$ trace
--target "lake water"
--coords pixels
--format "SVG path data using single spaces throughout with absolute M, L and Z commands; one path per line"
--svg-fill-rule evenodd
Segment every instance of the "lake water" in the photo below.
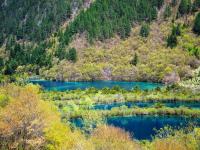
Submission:
M 175 129 L 177 129 L 185 127 L 192 123 L 193 124 L 197 125 L 195 126 L 200 126 L 200 118 L 188 118 L 180 116 L 154 116 L 149 115 L 145 116 L 127 116 L 111 117 L 107 118 L 107 124 L 110 125 L 123 129 L 131 134 L 132 138 L 139 140 L 151 140 L 153 136 L 155 136 L 157 132 L 155 131 L 160 129 L 166 126 L 169 126 Z M 75 119 L 71 120 L 72 124 L 73 124 L 78 127 L 82 128 L 84 124 L 83 123 L 82 119 L 78 118 L 80 119 Z
M 42 86 L 44 89 L 49 90 L 62 91 L 69 90 L 84 89 L 82 90 L 93 87 L 99 89 L 105 88 L 106 87 L 111 88 L 115 86 L 119 86 L 122 88 L 127 89 L 125 90 L 130 90 L 136 87 L 138 87 L 143 90 L 148 89 L 154 89 L 163 85 L 159 83 L 143 82 L 134 82 L 116 81 L 97 81 L 79 82 L 63 82 L 57 81 L 39 80 L 30 80 L 29 82 L 34 84 L 38 84 Z
M 129 108 L 134 107 L 141 107 L 139 108 L 151 107 L 155 106 L 155 107 L 160 105 L 161 106 L 165 106 L 173 108 L 181 107 L 181 106 L 190 108 L 195 109 L 200 109 L 200 102 L 198 102 L 192 101 L 194 102 L 178 101 L 174 102 L 170 101 L 165 101 L 157 103 L 152 101 L 148 102 L 141 102 L 137 101 L 139 102 L 122 102 L 118 103 L 102 104 L 97 104 L 93 106 L 93 109 L 102 110 L 111 110 L 113 108 L 118 107 L 125 106 Z
M 154 137 L 156 134 L 156 130 L 158 130 L 166 126 L 170 126 L 174 128 L 183 127 L 187 126 L 190 123 L 196 123 L 199 127 L 200 125 L 200 119 L 195 118 L 191 119 L 179 116 L 132 116 L 128 117 L 111 117 L 107 119 L 107 123 L 116 127 L 119 127 L 130 133 L 131 133 L 132 137 L 139 140 L 146 140 L 144 139 L 151 140 L 153 135 Z

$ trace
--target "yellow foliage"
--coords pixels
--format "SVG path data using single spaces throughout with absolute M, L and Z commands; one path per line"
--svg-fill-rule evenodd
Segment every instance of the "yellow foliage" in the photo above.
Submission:
M 140 149 L 138 145 L 134 142 L 132 140 L 129 134 L 121 129 L 110 126 L 100 126 L 94 131 L 91 137 L 91 141 L 94 143 L 95 147 L 96 150 L 136 150 Z

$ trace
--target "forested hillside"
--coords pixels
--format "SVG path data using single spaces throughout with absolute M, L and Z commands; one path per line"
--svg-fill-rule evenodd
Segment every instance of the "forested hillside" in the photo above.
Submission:
M 114 36 L 114 34 L 118 34 L 121 38 L 125 38 L 129 36 L 130 35 L 131 27 L 135 24 L 139 22 L 144 21 L 149 22 L 157 18 L 157 12 L 163 4 L 164 0 L 141 0 L 137 1 L 127 0 L 108 0 L 110 1 L 104 0 L 98 0 L 92 5 L 91 5 L 90 9 L 81 12 L 79 16 L 69 25 L 60 40 L 66 44 L 70 43 L 70 38 L 72 38 L 74 34 L 86 32 L 88 40 L 92 41 L 95 39 L 103 40 Z
M 138 0 L 134 1 L 130 0 L 98 0 L 94 1 L 88 0 L 83 0 L 36 1 L 25 1 L 21 0 L 17 2 L 6 0 L 8 1 L 1 1 L 1 13 L 0 33 L 1 39 L 0 60 L 0 66 L 2 74 L 11 75 L 15 74 L 28 73 L 32 75 L 37 74 L 49 79 L 64 80 L 97 80 L 101 79 L 112 80 L 126 80 L 149 81 L 164 82 L 170 78 L 176 81 L 192 77 L 192 70 L 196 69 L 199 65 L 200 52 L 199 43 L 199 14 L 200 0 Z
M 16 36 L 17 41 L 18 40 L 22 39 L 29 40 L 33 40 L 38 41 L 43 40 L 47 37 L 54 31 L 58 29 L 60 24 L 68 18 L 70 17 L 72 9 L 71 6 L 72 1 L 71 0 L 65 1 L 67 0 L 43 0 L 45 1 L 37 0 L 39 1 L 25 0 L 27 1 L 21 0 L 16 1 L 10 0 L 2 0 L 0 3 L 0 18 L 1 20 L 0 25 L 0 29 L 1 37 L 3 37 L 2 40 L 10 36 Z

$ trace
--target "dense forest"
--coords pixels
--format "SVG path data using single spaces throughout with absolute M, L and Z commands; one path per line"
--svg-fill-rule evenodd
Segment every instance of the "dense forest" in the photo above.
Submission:
M 73 0 L 69 1 L 65 0 L 53 1 L 40 1 L 34 2 L 30 0 L 26 1 L 20 0 L 22 1 L 17 2 L 6 0 L 1 2 L 0 16 L 1 20 L 0 27 L 0 41 L 1 45 L 0 68 L 2 74 L 11 75 L 16 73 L 27 72 L 34 74 L 41 74 L 43 75 L 59 66 L 64 61 L 70 67 L 69 72 L 76 72 L 78 77 L 74 80 L 91 80 L 93 72 L 102 78 L 102 71 L 108 68 L 104 66 L 97 67 L 93 62 L 88 62 L 84 71 L 79 69 L 80 65 L 85 58 L 85 54 L 80 54 L 80 49 L 75 46 L 82 44 L 69 45 L 73 42 L 77 35 L 84 35 L 89 45 L 93 45 L 97 41 L 103 42 L 114 37 L 117 35 L 123 40 L 129 39 L 133 28 L 141 25 L 140 33 L 139 34 L 144 40 L 151 36 L 152 30 L 152 23 L 160 20 L 162 14 L 166 20 L 171 21 L 173 25 L 172 29 L 167 29 L 168 31 L 173 30 L 168 35 L 164 35 L 166 39 L 161 40 L 167 43 L 167 47 L 174 48 L 178 45 L 179 39 L 183 38 L 184 34 L 181 33 L 187 28 L 195 34 L 199 36 L 199 23 L 200 18 L 198 12 L 200 5 L 198 0 L 193 1 L 187 0 L 183 0 L 179 1 L 175 0 L 166 3 L 164 0 L 141 0 L 137 1 L 127 0 L 113 0 L 79 1 Z M 132 54 L 132 58 L 128 58 L 129 63 L 136 67 L 142 63 L 139 59 L 139 52 L 128 52 L 128 57 Z M 193 46 L 186 48 L 189 53 L 199 59 L 200 52 L 198 44 Z M 161 77 L 154 77 L 154 79 L 143 79 L 161 82 L 164 75 L 159 76 Z M 118 68 L 114 68 L 117 73 L 113 73 L 114 78 L 119 79 Z M 197 16 L 192 20 L 193 24 L 186 24 L 189 20 L 190 16 Z M 185 21 L 185 23 L 175 23 L 179 18 Z M 54 74 L 50 78 L 56 78 L 55 73 L 49 73 L 45 77 Z M 128 74 L 131 66 L 126 65 Z M 75 18 L 71 19 L 75 12 L 77 13 Z M 137 62 L 133 60 L 136 54 L 137 56 Z M 114 59 L 114 52 L 109 59 Z M 115 61 L 111 60 L 110 66 Z M 155 38 L 161 36 L 155 34 Z M 67 22 L 63 29 L 62 25 Z M 81 53 L 88 53 L 85 50 Z M 130 76 L 128 80 L 133 80 Z M 136 80 L 142 80 L 137 78 L 133 78 Z M 140 38 L 136 39 L 139 43 Z M 123 81 L 126 78 L 122 77 Z M 66 77 L 70 80 L 72 78 Z M 159 45 L 165 48 L 163 45 Z M 118 56 L 116 59 L 120 59 Z M 176 7 L 178 8 L 176 12 Z
M 24 40 L 39 41 L 43 40 L 49 36 L 50 34 L 58 29 L 60 24 L 68 18 L 70 17 L 72 9 L 71 6 L 72 1 L 68 0 L 69 1 L 61 0 L 50 0 L 38 1 L 26 0 L 28 1 L 21 0 L 17 1 L 9 0 L 2 0 L 0 3 L 0 19 L 5 21 L 1 21 L 0 25 L 0 29 L 1 37 L 3 37 L 3 39 L 2 40 L 10 36 L 11 35 L 16 36 L 16 39 L 19 40 L 23 39 Z
M 82 11 L 78 17 L 68 26 L 66 30 L 61 37 L 60 41 L 65 44 L 69 43 L 74 34 L 86 32 L 88 40 L 91 42 L 95 39 L 103 40 L 110 38 L 114 36 L 114 34 L 118 34 L 121 38 L 125 38 L 129 36 L 132 26 L 138 22 L 144 21 L 149 22 L 157 18 L 157 12 L 161 7 L 164 1 L 165 0 L 142 0 L 138 1 L 124 0 L 109 0 L 111 1 L 103 0 L 97 0 L 88 10 Z

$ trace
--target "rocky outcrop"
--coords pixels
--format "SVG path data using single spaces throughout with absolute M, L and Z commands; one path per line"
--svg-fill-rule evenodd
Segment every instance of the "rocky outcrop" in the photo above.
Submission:
M 180 82 L 180 77 L 177 73 L 173 72 L 171 73 L 170 73 L 166 75 L 165 76 L 163 79 L 163 83 L 166 84 L 171 84 L 175 83 Z

